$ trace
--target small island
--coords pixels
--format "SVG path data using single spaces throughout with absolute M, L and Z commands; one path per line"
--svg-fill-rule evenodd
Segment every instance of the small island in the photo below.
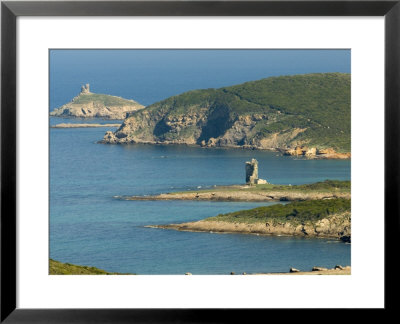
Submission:
M 80 94 L 71 100 L 73 101 L 53 110 L 50 114 L 50 116 L 57 117 L 68 117 L 91 118 L 118 119 L 120 120 L 125 118 L 129 113 L 143 109 L 144 106 L 133 100 L 123 98 L 104 94 L 98 94 L 90 92 L 90 85 L 88 84 L 82 86 Z

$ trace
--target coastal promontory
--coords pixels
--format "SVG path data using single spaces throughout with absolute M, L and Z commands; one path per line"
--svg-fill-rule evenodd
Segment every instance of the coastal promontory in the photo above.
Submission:
M 151 225 L 146 227 L 180 230 L 178 231 L 210 232 L 221 233 L 236 233 L 259 234 L 285 236 L 316 237 L 339 239 L 344 242 L 351 242 L 351 199 L 335 198 L 337 199 L 326 199 L 292 202 L 284 205 L 280 204 L 239 211 L 208 218 L 203 220 L 178 224 L 160 225 Z
M 276 150 L 289 155 L 298 155 L 307 157 L 350 158 L 350 74 L 340 73 L 318 73 L 311 74 L 273 77 L 217 89 L 195 90 L 171 97 L 130 114 L 115 132 L 108 131 L 101 142 L 106 143 L 119 143 L 179 144 L 198 145 L 202 147 L 229 147 Z
M 129 113 L 143 109 L 144 106 L 133 100 L 132 100 L 110 95 L 94 93 L 90 91 L 89 84 L 84 85 L 86 86 L 82 86 L 80 94 L 71 100 L 73 101 L 53 110 L 49 116 L 62 117 L 96 118 L 113 119 L 124 119 Z

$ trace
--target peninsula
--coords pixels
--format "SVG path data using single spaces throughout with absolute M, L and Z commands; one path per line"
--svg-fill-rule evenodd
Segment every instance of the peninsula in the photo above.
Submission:
M 125 200 L 187 200 L 210 201 L 252 201 L 256 202 L 281 201 L 302 201 L 307 200 L 343 198 L 346 199 L 351 199 L 351 185 L 350 181 L 328 180 L 311 184 L 295 185 L 283 185 L 267 184 L 220 186 L 216 186 L 210 189 L 194 190 L 179 192 L 173 192 L 156 195 L 142 196 L 126 196 L 117 198 Z
M 171 229 L 182 231 L 203 232 L 260 234 L 268 235 L 289 236 L 318 237 L 339 239 L 345 242 L 351 242 L 351 200 L 340 198 L 335 199 L 304 201 L 285 204 L 279 204 L 234 212 L 220 215 L 195 222 L 189 222 L 180 224 L 158 225 L 150 225 L 146 227 L 156 228 Z
M 313 74 L 273 77 L 218 89 L 195 90 L 171 97 L 130 114 L 116 132 L 107 131 L 101 143 L 133 143 L 198 145 L 205 148 L 218 147 L 275 150 L 288 155 L 303 156 L 309 158 L 350 158 L 350 74 L 338 73 Z
M 143 109 L 144 106 L 133 100 L 125 99 L 120 97 L 103 94 L 98 94 L 90 92 L 90 87 L 89 84 L 82 86 L 80 94 L 71 100 L 73 101 L 53 110 L 49 116 L 62 117 L 96 118 L 113 119 L 124 119 L 129 113 Z

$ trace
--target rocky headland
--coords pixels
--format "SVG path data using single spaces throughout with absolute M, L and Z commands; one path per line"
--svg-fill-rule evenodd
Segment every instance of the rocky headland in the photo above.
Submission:
M 198 145 L 205 148 L 218 147 L 275 150 L 290 155 L 303 156 L 307 158 L 350 158 L 350 75 L 338 73 L 315 74 L 275 77 L 249 82 L 239 85 L 217 89 L 195 90 L 163 100 L 131 114 L 126 118 L 120 128 L 114 132 L 108 131 L 101 142 L 113 144 L 133 143 Z
M 94 118 L 115 119 L 124 119 L 130 113 L 143 109 L 144 106 L 133 100 L 125 99 L 120 97 L 103 94 L 98 94 L 90 92 L 89 85 L 83 86 L 79 95 L 72 99 L 72 101 L 60 107 L 53 110 L 49 116 L 64 117 Z
M 298 202 L 294 202 L 284 205 L 280 204 L 235 212 L 221 215 L 194 222 L 189 222 L 178 224 L 156 225 L 150 225 L 146 227 L 156 228 L 169 229 L 183 231 L 226 233 L 237 233 L 286 236 L 314 237 L 340 239 L 344 242 L 351 243 L 351 200 L 338 198 L 330 200 L 318 200 Z
M 146 227 L 155 228 L 172 229 L 181 231 L 200 232 L 229 233 L 260 234 L 266 235 L 287 236 L 316 237 L 340 239 L 348 243 L 351 237 L 350 224 L 350 213 L 344 214 L 337 214 L 316 222 L 296 225 L 286 222 L 274 222 L 256 223 L 234 222 L 211 220 L 203 220 L 195 222 L 190 222 L 178 224 L 158 225 L 150 225 Z

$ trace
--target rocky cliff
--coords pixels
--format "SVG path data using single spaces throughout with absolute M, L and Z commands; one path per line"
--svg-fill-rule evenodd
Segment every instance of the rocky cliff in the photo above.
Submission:
M 89 85 L 82 87 L 81 93 L 70 102 L 60 107 L 53 110 L 49 116 L 66 117 L 92 118 L 119 119 L 124 119 L 127 115 L 127 114 L 144 108 L 144 106 L 133 100 L 130 100 L 119 97 L 109 95 L 93 93 L 89 91 Z
M 298 147 L 306 147 L 309 152 L 306 156 L 317 155 L 319 151 L 328 149 L 341 152 L 350 152 L 350 74 L 327 73 L 325 74 L 316 74 L 274 77 L 219 89 L 195 90 L 163 100 L 137 112 L 130 113 L 121 126 L 116 132 L 106 132 L 102 143 L 133 143 L 196 144 L 205 147 L 238 147 L 258 149 L 277 149 L 289 151 Z

